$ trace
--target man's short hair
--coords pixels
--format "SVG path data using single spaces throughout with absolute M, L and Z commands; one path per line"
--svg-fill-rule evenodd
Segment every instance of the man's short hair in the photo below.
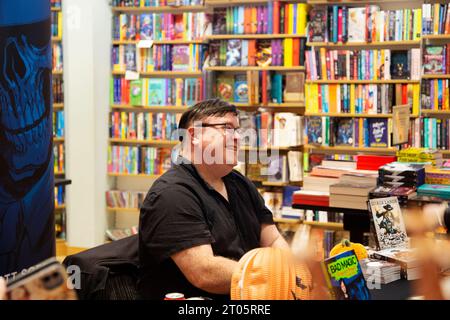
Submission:
M 229 103 L 220 99 L 209 99 L 197 103 L 186 110 L 182 115 L 179 122 L 178 129 L 187 129 L 193 122 L 201 120 L 210 116 L 223 116 L 228 113 L 238 114 L 235 105 Z

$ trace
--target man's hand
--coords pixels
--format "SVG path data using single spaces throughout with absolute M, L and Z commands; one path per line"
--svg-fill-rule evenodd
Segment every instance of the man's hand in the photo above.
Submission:
M 6 289 L 6 283 L 2 277 L 0 277 L 0 300 L 4 300 L 5 299 Z
M 173 255 L 171 257 L 187 279 L 191 284 L 200 289 L 215 294 L 229 294 L 230 292 L 232 274 L 239 264 L 235 261 L 219 256 L 214 256 L 211 245 L 207 244 L 208 245 L 201 245 L 184 250 Z
M 427 229 L 431 231 L 440 226 L 444 226 L 444 214 L 447 207 L 447 203 L 443 203 L 439 204 L 429 204 L 424 206 L 423 208 L 423 212 L 424 222 L 426 223 Z

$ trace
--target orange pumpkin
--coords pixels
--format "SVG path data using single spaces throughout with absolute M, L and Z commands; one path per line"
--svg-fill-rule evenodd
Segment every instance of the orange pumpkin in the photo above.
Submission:
M 368 258 L 368 254 L 367 251 L 363 245 L 358 243 L 353 243 L 348 240 L 348 239 L 343 239 L 341 242 L 334 246 L 330 252 L 330 257 L 332 257 L 344 252 L 352 250 L 354 250 L 358 260 L 362 260 Z
M 289 251 L 276 248 L 267 247 L 254 249 L 245 254 L 239 261 L 239 266 L 232 275 L 231 288 L 231 300 L 310 300 L 312 297 L 312 277 L 309 269 L 305 264 L 295 261 L 292 255 Z

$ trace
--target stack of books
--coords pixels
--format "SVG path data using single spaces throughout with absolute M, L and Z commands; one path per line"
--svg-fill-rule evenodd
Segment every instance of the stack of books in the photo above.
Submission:
M 397 151 L 398 162 L 419 163 L 429 164 L 437 166 L 441 166 L 442 162 L 443 156 L 441 152 L 437 150 L 425 148 L 409 148 Z
M 381 284 L 387 284 L 401 279 L 401 266 L 398 264 L 392 262 L 370 258 L 360 261 L 360 262 L 366 281 L 375 282 Z
M 420 262 L 414 249 L 404 248 L 392 248 L 388 249 L 372 252 L 370 256 L 375 259 L 382 260 L 394 263 L 400 267 L 400 272 L 401 278 L 408 280 L 416 280 L 420 278 L 421 267 Z
M 427 196 L 438 197 L 444 199 L 450 199 L 450 186 L 448 185 L 432 184 L 422 184 L 417 190 L 417 194 L 420 196 Z
M 367 210 L 367 203 L 369 196 L 369 192 L 373 190 L 375 186 L 372 184 L 358 184 L 352 183 L 340 182 L 330 186 L 330 206 L 335 207 L 349 208 L 356 209 Z
M 368 155 L 359 155 L 355 158 L 357 158 L 356 164 L 356 168 L 360 170 L 377 170 L 382 166 L 389 163 L 393 162 L 397 160 L 396 156 L 390 156 Z

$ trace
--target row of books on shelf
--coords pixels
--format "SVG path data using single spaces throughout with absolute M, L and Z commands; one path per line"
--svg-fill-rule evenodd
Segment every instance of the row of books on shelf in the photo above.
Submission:
M 64 144 L 57 144 L 53 145 L 53 152 L 54 172 L 56 173 L 60 173 L 64 172 L 64 161 L 65 155 Z
M 61 8 L 61 0 L 51 0 L 51 7 L 54 8 Z
M 445 4 L 435 3 L 433 4 L 427 3 L 422 5 L 423 17 L 423 35 L 431 35 L 446 34 L 450 34 L 450 4 Z
M 420 64 L 421 60 L 420 48 L 415 48 L 408 50 L 392 50 L 388 49 L 374 50 L 331 50 L 324 48 L 317 49 L 313 47 L 311 50 L 306 52 L 305 61 L 307 79 L 314 80 L 379 80 L 402 79 L 409 79 L 416 80 L 420 78 L 421 74 Z
M 137 147 L 126 146 L 108 145 L 108 161 L 107 163 L 108 173 L 136 174 L 157 175 L 164 173 L 171 165 L 171 155 L 170 150 L 156 148 L 136 146 Z
M 139 209 L 144 201 L 147 192 L 141 191 L 130 191 L 114 190 L 110 190 L 106 192 L 106 202 L 108 207 L 115 208 L 128 208 L 126 209 L 132 208 Z
M 204 13 L 198 13 L 187 12 L 178 14 L 166 13 L 130 14 L 125 13 L 113 16 L 113 40 L 118 40 L 122 41 L 127 40 L 152 40 L 156 41 L 171 40 L 203 40 L 205 36 L 211 34 L 210 17 Z
M 310 18 L 308 27 L 309 33 L 309 42 L 316 42 L 345 43 L 364 42 L 402 41 L 409 40 L 419 40 L 422 32 L 422 9 L 380 10 L 380 7 L 376 5 L 368 5 L 364 7 L 351 7 L 335 5 L 331 6 L 318 6 L 313 8 L 310 13 Z
M 443 74 L 450 73 L 450 45 L 443 45 L 439 46 L 425 46 L 423 56 L 423 74 Z
M 422 138 L 422 146 L 426 148 L 441 149 L 450 150 L 450 138 L 449 134 L 450 130 L 450 120 L 448 119 L 422 118 L 421 121 L 423 133 Z
M 255 181 L 273 183 L 283 183 L 285 184 L 302 182 L 303 176 L 302 171 L 303 173 L 301 158 L 303 154 L 299 151 L 290 151 L 286 154 L 280 155 L 271 155 L 264 158 L 256 159 L 255 157 L 255 161 L 249 161 L 245 167 L 239 170 L 251 180 Z
M 238 103 L 249 103 L 250 105 L 259 104 L 291 102 L 297 102 L 302 105 L 305 101 L 304 86 L 304 72 L 291 72 L 285 73 L 262 71 L 247 71 L 246 74 L 239 74 L 235 75 L 227 74 L 221 74 L 217 76 L 212 74 L 207 74 L 207 81 L 213 82 L 212 92 L 216 92 L 216 96 L 226 101 Z
M 240 143 L 245 146 L 264 148 L 271 147 L 283 147 L 298 146 L 302 144 L 302 117 L 293 113 L 281 113 L 259 112 L 249 112 L 241 111 L 239 114 L 240 126 L 243 131 Z
M 238 6 L 216 9 L 214 10 L 213 25 L 213 34 L 285 34 L 305 35 L 308 11 L 305 3 L 284 3 L 276 0 L 274 1 L 269 1 L 264 5 L 254 5 Z
M 137 49 L 135 45 L 114 45 L 112 48 L 111 60 L 112 58 L 112 69 L 116 72 L 133 71 L 140 72 L 163 71 L 201 71 L 207 54 L 207 46 L 198 44 L 178 45 L 155 45 L 150 48 L 141 49 Z
M 306 113 L 339 113 L 362 114 L 391 114 L 393 106 L 408 104 L 411 106 L 411 114 L 418 115 L 420 104 L 420 84 L 319 84 L 313 83 L 305 85 L 306 107 Z
M 64 186 L 57 186 L 54 188 L 54 192 L 55 206 L 60 206 L 65 204 L 65 190 Z
M 423 80 L 421 87 L 421 108 L 425 110 L 450 110 L 450 106 L 449 79 L 437 79 L 433 80 Z
M 64 101 L 64 89 L 63 78 L 59 77 L 57 77 L 52 79 L 53 100 L 54 103 L 63 103 Z
M 63 71 L 63 58 L 62 47 L 62 43 L 58 42 L 52 44 L 52 50 L 53 54 L 52 57 L 52 61 L 53 71 Z
M 388 148 L 392 146 L 391 143 L 392 123 L 391 119 L 385 118 L 338 118 L 314 116 L 307 118 L 306 127 L 306 142 L 311 145 L 328 146 L 372 147 Z M 408 138 L 408 144 L 412 146 L 420 146 L 421 141 L 420 130 L 422 126 L 419 118 L 410 121 L 410 125 Z
M 52 11 L 51 14 L 51 36 L 54 37 L 61 37 L 62 35 L 62 12 L 60 11 Z
M 63 111 L 56 111 L 58 112 L 53 112 L 53 136 L 59 138 L 64 137 L 65 130 L 64 113 Z
M 110 133 L 110 137 L 113 138 L 136 140 L 172 140 L 179 120 L 179 115 L 168 113 L 155 113 L 133 112 L 111 112 Z
M 192 105 L 204 99 L 203 84 L 204 82 L 202 78 L 169 78 L 165 79 L 159 78 L 148 78 L 130 81 L 122 77 L 112 77 L 110 85 L 111 100 L 112 104 L 129 104 L 137 106 L 181 106 Z
M 235 67 L 238 66 L 258 66 L 262 67 L 275 66 L 286 66 L 284 67 L 301 66 L 304 64 L 304 60 L 306 40 L 297 38 L 285 38 L 287 39 L 257 40 L 251 40 L 235 39 L 215 41 L 211 41 L 209 48 L 209 55 L 208 66 L 214 67 L 219 66 Z
M 180 5 L 186 6 L 203 5 L 204 0 L 112 0 L 112 7 L 133 7 L 142 8 L 149 7 L 170 6 L 182 6 Z

